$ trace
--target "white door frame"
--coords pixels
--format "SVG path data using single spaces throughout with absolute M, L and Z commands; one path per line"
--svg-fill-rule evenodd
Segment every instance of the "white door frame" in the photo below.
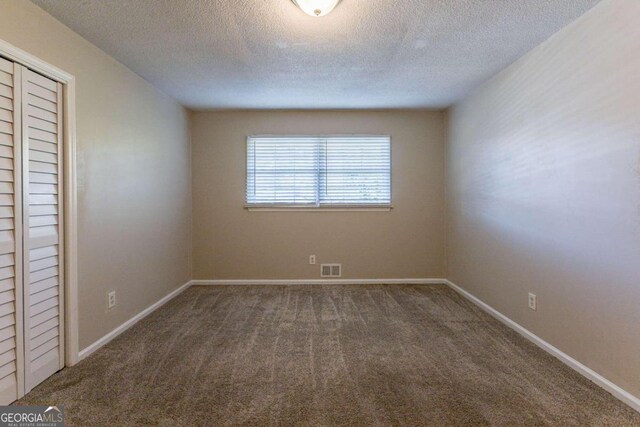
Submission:
M 77 267 L 77 205 L 76 160 L 76 105 L 75 96 L 76 90 L 75 77 L 0 39 L 0 55 L 35 71 L 63 85 L 63 141 L 64 157 L 63 161 L 64 175 L 64 260 L 65 285 L 64 283 L 65 301 L 64 319 L 65 327 L 65 366 L 74 366 L 79 360 L 78 296 Z

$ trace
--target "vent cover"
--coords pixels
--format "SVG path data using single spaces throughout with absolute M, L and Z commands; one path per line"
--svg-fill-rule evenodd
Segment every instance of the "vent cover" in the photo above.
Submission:
M 322 264 L 321 267 L 321 277 L 341 277 L 341 264 Z

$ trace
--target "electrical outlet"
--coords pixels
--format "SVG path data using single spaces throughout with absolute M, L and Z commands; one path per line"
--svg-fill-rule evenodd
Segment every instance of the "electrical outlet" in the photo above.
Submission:
M 528 307 L 532 310 L 536 311 L 537 309 L 537 297 L 535 294 L 531 293 L 529 293 L 528 296 Z
M 309 258 L 309 264 L 311 265 L 315 265 L 316 263 L 316 256 L 314 255 L 310 255 Z
M 112 291 L 107 294 L 108 298 L 108 309 L 112 309 L 116 304 L 116 291 Z

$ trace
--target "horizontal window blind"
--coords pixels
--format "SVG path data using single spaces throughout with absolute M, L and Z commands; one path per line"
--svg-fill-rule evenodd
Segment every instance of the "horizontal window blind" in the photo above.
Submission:
M 248 205 L 283 206 L 360 205 L 388 205 L 391 201 L 391 169 L 390 136 L 347 136 L 313 137 L 307 136 L 285 137 L 268 136 L 270 137 L 249 137 L 247 141 L 247 176 L 246 201 Z

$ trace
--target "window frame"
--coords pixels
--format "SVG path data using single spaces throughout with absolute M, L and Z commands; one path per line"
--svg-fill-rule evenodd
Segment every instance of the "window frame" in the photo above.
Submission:
M 256 134 L 246 136 L 244 148 L 245 165 L 244 174 L 244 209 L 250 211 L 264 211 L 268 212 L 285 211 L 306 211 L 310 212 L 329 211 L 390 211 L 394 208 L 393 201 L 393 143 L 391 134 L 326 134 L 322 135 L 314 134 Z M 246 193 L 248 186 L 248 162 L 247 155 L 250 138 L 314 138 L 318 139 L 337 138 L 367 138 L 365 137 L 388 138 L 389 142 L 389 203 L 373 203 L 367 204 L 363 203 L 351 204 L 288 204 L 270 203 L 264 204 L 252 203 L 248 203 Z

